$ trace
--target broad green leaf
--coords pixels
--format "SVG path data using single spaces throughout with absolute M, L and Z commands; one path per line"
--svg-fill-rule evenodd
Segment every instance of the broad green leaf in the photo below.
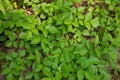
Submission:
M 19 57 L 21 57 L 25 56 L 26 53 L 25 50 L 20 50 L 18 53 Z
M 21 39 L 25 39 L 26 37 L 25 38 L 26 34 L 25 32 L 21 32 L 19 35 L 20 40 Z
M 25 35 L 26 41 L 30 40 L 33 36 L 32 32 L 31 31 L 27 31 Z
M 88 60 L 85 60 L 81 62 L 81 68 L 83 69 L 87 69 L 89 67 L 91 67 L 89 66 L 93 63 Z
M 26 79 L 31 79 L 33 77 L 34 73 L 32 72 L 28 72 L 26 75 Z
M 38 37 L 32 38 L 31 44 L 39 44 L 41 40 L 39 36 Z
M 47 30 L 51 33 L 54 34 L 59 32 L 57 28 L 53 26 L 52 26 Z
M 9 64 L 11 69 L 12 69 L 16 68 L 14 67 L 17 66 L 17 65 L 14 61 Z
M 58 0 L 56 1 L 55 1 L 57 6 L 60 8 L 62 8 L 63 2 L 63 0 Z
M 83 72 L 85 73 L 85 78 L 88 80 L 95 80 L 91 75 L 91 73 L 87 71 Z
M 4 5 L 2 0 L 0 2 L 0 12 L 1 10 L 3 14 L 6 15 L 6 14 L 5 10 Z
M 8 47 L 12 47 L 12 43 L 13 45 L 12 41 L 9 40 L 5 42 L 5 46 Z
M 91 56 L 90 55 L 89 62 L 91 64 L 99 64 L 100 62 L 100 61 L 97 57 Z
M 52 76 L 52 72 L 51 72 L 49 67 L 43 67 L 42 71 L 44 75 L 48 77 Z
M 12 52 L 11 54 L 12 58 L 17 58 L 18 54 L 16 52 Z
M 90 34 L 88 30 L 86 29 L 81 33 L 85 36 L 89 36 Z
M 23 80 L 25 79 L 21 76 L 20 75 L 19 80 Z
M 84 21 L 85 26 L 89 31 L 91 28 L 90 22 Z
M 17 41 L 13 41 L 13 47 L 18 48 L 18 42 Z
M 95 18 L 90 21 L 92 26 L 95 28 L 99 26 L 100 25 L 99 21 L 99 17 L 97 17 Z
M 14 41 L 16 38 L 16 34 L 14 32 L 7 30 L 5 30 L 5 33 L 11 41 Z
M 11 71 L 11 69 L 10 68 L 7 68 L 3 69 L 1 73 L 6 75 L 10 73 Z
M 78 12 L 83 12 L 85 9 L 85 7 L 82 7 L 82 6 L 78 8 Z M 80 13 L 80 15 L 81 15 L 81 14 Z
M 56 72 L 55 77 L 56 80 L 61 80 L 62 78 L 62 74 L 60 72 Z
M 74 34 L 75 31 L 72 26 L 73 25 L 69 25 L 68 27 L 68 31 L 71 32 L 73 32 Z
M 81 69 L 80 68 L 77 72 L 77 74 L 78 80 L 83 80 L 84 78 L 84 71 Z
M 89 72 L 91 72 L 93 74 L 97 74 L 98 71 L 97 66 L 93 65 L 92 65 L 88 68 Z
M 93 15 L 92 16 L 92 12 L 91 14 L 90 12 L 86 14 L 85 17 L 85 21 L 90 21 L 91 20 Z
M 25 42 L 22 40 L 20 40 L 19 43 L 19 48 L 25 47 L 24 46 Z
M 35 59 L 35 55 L 31 54 L 26 58 L 29 60 L 34 60 Z
M 15 78 L 14 77 L 12 73 L 9 73 L 7 76 L 7 80 L 11 80 Z
M 79 27 L 78 22 L 72 22 L 72 25 L 75 27 Z
M 109 0 L 105 0 L 106 5 L 107 4 L 111 4 L 111 1 Z
M 19 57 L 17 57 L 16 60 L 17 64 L 19 65 L 23 64 L 24 61 L 25 60 Z
M 34 28 L 35 29 L 32 29 L 33 34 L 38 35 L 39 35 L 38 29 Z
M 9 54 L 5 56 L 5 59 L 8 60 L 12 60 L 12 58 L 11 54 Z

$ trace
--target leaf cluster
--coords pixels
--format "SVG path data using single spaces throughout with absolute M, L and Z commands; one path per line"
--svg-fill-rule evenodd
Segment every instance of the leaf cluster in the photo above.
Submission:
M 119 28 L 120 20 L 120 12 L 119 8 L 120 6 L 118 0 L 104 0 L 100 1 L 96 0 L 89 0 L 85 2 L 81 0 L 52 0 L 54 1 L 48 0 L 22 0 L 20 5 L 24 7 L 14 9 L 14 6 L 19 6 L 19 4 L 13 5 L 14 4 L 8 6 L 13 6 L 13 8 L 6 8 L 2 3 L 6 1 L 6 5 L 8 2 L 8 0 L 7 0 L 0 1 L 0 61 L 5 61 L 2 63 L 0 62 L 0 65 L 2 65 L 2 69 L 1 74 L 6 75 L 7 80 L 46 80 L 110 80 L 113 76 L 107 71 L 109 66 L 116 74 L 120 74 L 118 72 L 119 67 L 117 62 L 118 50 L 120 46 L 120 26 Z

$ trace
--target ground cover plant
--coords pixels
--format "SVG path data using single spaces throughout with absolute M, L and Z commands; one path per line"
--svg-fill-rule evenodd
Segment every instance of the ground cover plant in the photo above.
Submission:
M 120 4 L 120 0 L 0 0 L 0 79 L 5 80 L 119 80 L 120 70 L 120 60 L 119 55 L 120 39 L 120 8 L 119 10 Z

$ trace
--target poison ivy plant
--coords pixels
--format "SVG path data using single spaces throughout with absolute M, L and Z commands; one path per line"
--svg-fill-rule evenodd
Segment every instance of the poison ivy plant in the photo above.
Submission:
M 0 3 L 0 67 L 2 64 L 2 70 L 0 74 L 5 75 L 7 80 L 13 80 L 11 79 L 18 80 L 58 80 L 112 80 L 112 75 L 107 71 L 109 67 L 114 70 L 113 74 L 119 74 L 119 66 L 117 62 L 118 52 L 120 45 L 120 40 L 119 38 L 120 34 L 120 30 L 119 23 L 120 19 L 119 0 L 104 0 L 100 1 L 92 0 L 85 1 L 81 0 L 24 0 L 18 1 L 10 0 L 10 2 L 7 0 L 1 0 Z

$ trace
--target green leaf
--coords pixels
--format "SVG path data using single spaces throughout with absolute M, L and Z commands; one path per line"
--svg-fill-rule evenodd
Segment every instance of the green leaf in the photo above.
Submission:
M 0 12 L 1 10 L 3 14 L 6 15 L 5 9 L 4 6 L 3 1 L 0 1 Z
M 12 60 L 12 58 L 11 54 L 9 54 L 5 56 L 5 59 L 8 60 Z
M 85 17 L 85 21 L 90 21 L 92 18 L 92 12 L 91 14 L 90 12 L 86 14 Z
M 5 46 L 8 47 L 12 47 L 12 41 L 9 40 L 5 42 Z
M 14 32 L 7 30 L 5 30 L 5 33 L 11 41 L 14 41 L 16 38 L 16 34 Z
M 78 12 L 83 12 L 85 9 L 85 7 L 82 7 L 82 6 L 78 8 Z M 81 16 L 81 15 L 84 16 L 82 14 L 78 14 Z M 83 19 L 83 18 L 82 17 L 82 19 Z
M 61 80 L 62 78 L 62 74 L 60 72 L 56 72 L 55 77 L 56 80 Z
M 31 54 L 26 58 L 29 60 L 34 60 L 35 59 L 35 55 Z
M 41 76 L 39 73 L 35 73 L 34 76 L 35 80 L 39 80 Z
M 95 45 L 97 45 L 99 42 L 99 36 L 97 34 L 95 41 Z
M 17 41 L 13 41 L 13 47 L 18 48 L 18 42 Z
M 43 67 L 43 69 L 42 70 L 44 75 L 50 77 L 52 74 L 49 67 Z
M 25 52 L 26 54 L 25 50 L 20 50 L 18 54 L 20 56 L 18 57 L 22 57 L 25 56 Z
M 90 34 L 88 30 L 86 29 L 81 33 L 85 36 L 89 36 Z
M 25 32 L 21 32 L 19 35 L 20 40 L 21 39 L 25 39 L 26 37 L 26 33 Z
M 3 31 L 3 28 L 0 26 L 0 33 L 4 32 Z
M 53 26 L 49 27 L 48 31 L 53 34 L 58 33 L 59 32 L 57 28 Z
M 7 80 L 11 80 L 15 78 L 14 77 L 12 73 L 9 73 L 7 76 Z
M 35 29 L 32 29 L 33 34 L 38 35 L 39 35 L 38 29 L 34 28 Z
M 17 66 L 15 62 L 14 61 L 9 64 L 9 65 L 12 70 L 13 68 L 14 70 L 15 66 Z
M 17 58 L 18 54 L 16 52 L 12 52 L 11 54 L 12 58 Z
M 11 72 L 11 69 L 10 68 L 6 68 L 2 70 L 2 74 L 5 74 L 6 75 Z
M 97 17 L 95 18 L 90 21 L 92 26 L 95 28 L 99 26 L 100 25 L 99 21 L 99 17 Z
M 34 74 L 33 72 L 28 72 L 26 75 L 26 79 L 32 79 L 32 78 Z
M 90 73 L 91 72 L 93 74 L 97 74 L 98 70 L 96 66 L 95 65 L 91 65 L 88 69 Z
M 77 72 L 77 74 L 78 80 L 83 80 L 84 78 L 84 71 L 81 69 L 80 68 Z
M 91 73 L 87 71 L 83 72 L 85 73 L 85 76 L 87 80 L 95 80 L 91 75 Z
M 90 22 L 84 21 L 85 26 L 89 31 L 91 28 Z
M 32 38 L 31 44 L 39 44 L 41 40 L 39 36 L 38 37 Z
M 79 27 L 78 23 L 76 22 L 72 22 L 72 25 L 75 27 Z
M 20 40 L 19 43 L 19 48 L 20 48 L 24 47 L 24 43 L 26 43 L 22 40 Z
M 88 60 L 85 60 L 81 62 L 81 67 L 82 69 L 86 69 L 93 63 Z
M 20 75 L 19 80 L 24 80 L 22 76 L 21 77 Z
M 25 35 L 26 41 L 30 40 L 33 36 L 32 32 L 31 31 L 27 31 Z
M 89 62 L 91 64 L 99 64 L 100 62 L 100 61 L 97 57 L 91 56 L 90 55 Z

